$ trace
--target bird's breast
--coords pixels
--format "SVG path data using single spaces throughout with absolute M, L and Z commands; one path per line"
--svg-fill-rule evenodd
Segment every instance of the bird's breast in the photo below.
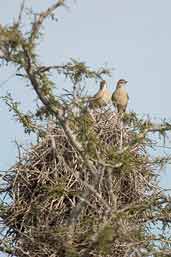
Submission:
M 126 90 L 124 88 L 120 88 L 118 89 L 113 93 L 112 98 L 113 102 L 117 104 L 124 105 L 126 105 L 128 102 L 128 96 Z

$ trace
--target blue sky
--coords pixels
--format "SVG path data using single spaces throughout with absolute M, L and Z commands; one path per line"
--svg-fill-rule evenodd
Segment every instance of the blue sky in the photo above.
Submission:
M 56 13 L 59 19 L 57 23 L 46 22 L 45 30 L 46 34 L 46 38 L 41 40 L 39 51 L 42 62 L 48 64 L 63 63 L 72 57 L 84 61 L 90 66 L 95 68 L 106 64 L 110 67 L 114 68 L 112 76 L 108 81 L 110 89 L 113 90 L 118 79 L 125 78 L 129 81 L 128 88 L 130 99 L 129 106 L 129 110 L 133 110 L 141 115 L 148 114 L 154 118 L 166 118 L 171 120 L 171 110 L 170 106 L 171 84 L 170 76 L 171 72 L 171 28 L 170 30 L 171 18 L 170 12 L 171 6 L 171 0 L 160 1 L 150 0 L 116 0 L 98 1 L 100 0 L 72 1 L 67 0 L 69 9 L 58 9 Z M 21 143 L 29 144 L 30 140 L 25 136 L 21 127 L 15 123 L 15 121 L 8 112 L 5 106 L 1 104 L 0 107 L 1 131 L 0 136 L 1 147 L 0 152 L 0 169 L 8 168 L 11 164 L 15 162 L 16 154 L 16 148 L 13 142 L 16 138 Z M 26 109 L 31 106 L 34 95 L 30 89 L 23 86 L 23 82 L 15 78 L 11 78 L 8 82 L 4 83 L 5 80 L 15 73 L 15 69 L 11 66 L 4 68 L 0 67 L 0 95 L 4 94 L 8 90 L 12 91 L 13 96 L 20 100 Z M 12 22 L 16 16 L 21 2 L 20 0 L 7 0 L 0 3 L 0 24 L 8 24 Z M 51 4 L 55 2 L 51 0 L 27 0 L 27 5 L 32 6 L 35 11 L 39 11 Z M 162 178 L 161 184 L 171 188 L 171 181 L 170 168 L 168 167 Z M 95 85 L 88 89 L 90 94 L 94 93 L 99 86 Z

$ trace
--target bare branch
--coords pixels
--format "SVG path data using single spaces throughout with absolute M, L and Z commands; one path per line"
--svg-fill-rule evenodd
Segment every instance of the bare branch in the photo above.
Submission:
M 20 9 L 17 21 L 16 25 L 19 26 L 21 22 L 24 9 L 26 0 L 23 0 L 21 5 L 20 8 Z
M 40 30 L 41 27 L 45 19 L 49 16 L 59 7 L 64 5 L 64 0 L 58 0 L 57 2 L 50 7 L 45 11 L 40 13 L 37 18 L 35 22 L 33 23 L 32 28 L 31 34 L 30 37 L 30 42 L 33 42 L 35 39 Z

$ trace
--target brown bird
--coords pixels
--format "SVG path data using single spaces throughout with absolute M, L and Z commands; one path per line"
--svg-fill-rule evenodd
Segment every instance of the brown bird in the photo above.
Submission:
M 112 95 L 112 100 L 113 104 L 117 109 L 118 113 L 122 113 L 126 111 L 127 106 L 129 98 L 128 94 L 125 88 L 125 84 L 126 85 L 128 81 L 124 80 L 125 79 L 120 79 L 117 83 L 116 89 L 115 90 Z
M 111 99 L 111 94 L 107 87 L 107 84 L 105 80 L 102 80 L 100 83 L 100 88 L 98 92 L 92 97 L 89 100 L 89 108 L 94 109 L 99 108 L 105 106 L 109 103 L 110 103 Z

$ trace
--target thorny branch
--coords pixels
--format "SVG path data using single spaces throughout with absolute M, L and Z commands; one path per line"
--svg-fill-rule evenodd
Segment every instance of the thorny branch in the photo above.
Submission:
M 135 156 L 130 145 L 129 134 L 123 135 L 123 141 L 127 147 L 123 147 L 122 151 L 115 150 L 110 145 L 117 145 L 118 131 L 117 125 L 110 125 L 110 140 L 105 128 L 108 118 L 104 118 L 102 135 L 106 139 L 102 142 L 103 148 L 111 151 L 100 151 L 101 156 L 97 160 L 86 155 L 84 151 L 83 146 L 79 141 L 70 127 L 65 106 L 55 99 L 53 95 L 44 95 L 41 86 L 41 80 L 39 75 L 54 70 L 65 75 L 69 75 L 75 81 L 81 78 L 82 74 L 86 74 L 86 68 L 84 63 L 76 63 L 76 67 L 71 63 L 64 65 L 46 66 L 38 66 L 34 58 L 29 50 L 28 44 L 29 42 L 34 49 L 35 45 L 33 41 L 37 38 L 44 20 L 54 12 L 59 7 L 64 5 L 64 0 L 59 0 L 45 11 L 39 14 L 32 26 L 29 40 L 21 38 L 19 56 L 23 54 L 24 62 L 17 62 L 16 55 L 12 56 L 2 48 L 0 52 L 0 58 L 10 61 L 16 64 L 20 64 L 38 97 L 49 112 L 54 114 L 61 126 L 59 130 L 55 130 L 53 135 L 47 136 L 41 145 L 36 146 L 28 158 L 22 162 L 22 158 L 16 165 L 16 173 L 4 175 L 4 179 L 7 184 L 13 199 L 13 204 L 8 211 L 8 215 L 7 225 L 12 227 L 13 233 L 21 236 L 25 237 L 30 240 L 31 250 L 34 242 L 39 240 L 38 249 L 35 249 L 34 256 L 39 256 L 38 251 L 42 252 L 47 250 L 49 256 L 59 256 L 57 251 L 62 249 L 59 244 L 63 245 L 68 235 L 64 238 L 65 231 L 61 230 L 63 232 L 61 237 L 52 229 L 59 228 L 58 232 L 63 228 L 65 224 L 69 225 L 71 241 L 78 245 L 78 249 L 82 256 L 88 257 L 92 251 L 98 250 L 97 243 L 104 244 L 103 240 L 99 241 L 100 236 L 105 230 L 107 226 L 111 226 L 113 232 L 120 221 L 129 223 L 132 231 L 134 228 L 134 220 L 138 227 L 146 222 L 153 221 L 170 222 L 170 215 L 164 213 L 154 214 L 152 208 L 156 210 L 165 205 L 166 210 L 170 211 L 165 204 L 170 202 L 170 199 L 161 200 L 161 195 L 157 195 L 156 191 L 151 195 L 147 184 L 155 182 L 150 178 L 153 176 L 149 160 L 144 160 L 142 155 L 137 151 Z M 166 123 L 163 125 L 158 126 L 151 124 L 146 126 L 142 133 L 140 132 L 136 139 L 143 139 L 148 132 L 163 132 L 171 130 L 171 125 Z M 44 233 L 48 238 L 49 232 L 54 241 L 50 247 L 51 254 L 44 246 L 47 242 L 42 245 L 42 238 L 44 241 Z M 105 69 L 95 72 L 89 70 L 86 78 L 98 78 L 107 73 Z M 23 249 L 17 248 L 15 250 L 21 251 L 24 256 L 29 255 L 25 248 L 29 248 L 29 244 L 23 244 Z M 114 250 L 116 251 L 119 243 L 119 237 L 113 243 Z M 123 162 L 119 160 L 127 151 L 128 153 Z M 122 233 L 129 233 L 129 225 Z M 66 156 L 60 160 L 60 154 L 64 155 L 66 151 Z M 130 166 L 129 157 L 134 158 Z M 133 246 L 130 239 L 127 246 Z M 40 211 L 41 219 L 35 212 Z M 99 118 L 96 125 L 100 126 Z M 37 233 L 38 227 L 42 233 Z M 101 173 L 101 166 L 103 166 L 103 173 Z M 115 158 L 114 154 L 120 157 L 115 159 Z M 77 228 L 74 224 L 78 221 Z M 135 142 L 139 147 L 139 142 Z M 40 199 L 43 199 L 43 205 Z M 97 216 L 93 216 L 95 212 Z M 56 245 L 54 249 L 52 245 Z M 69 162 L 68 166 L 65 164 Z
M 26 0 L 23 0 L 21 5 L 18 17 L 16 25 L 19 26 L 22 20 L 22 17 L 25 5 Z
M 102 79 L 103 77 L 101 76 L 106 75 L 110 76 L 111 75 L 111 71 L 110 70 L 105 68 L 101 68 L 96 71 L 89 69 L 89 67 L 86 67 L 84 63 L 80 62 L 75 61 L 77 60 L 71 59 L 71 61 L 64 65 L 58 65 L 46 66 L 42 66 L 37 69 L 36 73 L 40 73 L 49 72 L 53 70 L 55 70 L 59 73 L 63 73 L 66 77 L 70 76 L 71 78 L 75 73 L 79 73 L 85 76 L 89 75 L 88 76 L 89 78 L 93 78 Z
M 50 112 L 54 113 L 56 117 L 59 121 L 62 126 L 63 127 L 66 134 L 69 138 L 72 144 L 77 150 L 81 154 L 83 150 L 81 144 L 77 141 L 75 136 L 74 134 L 68 125 L 68 123 L 67 119 L 64 118 L 65 112 L 65 111 L 62 105 L 57 108 L 55 107 L 53 103 L 51 103 L 49 99 L 45 96 L 42 93 L 38 82 L 36 76 L 32 70 L 31 59 L 27 50 L 24 47 L 26 65 L 25 68 L 27 74 L 30 81 L 37 95 L 41 101 L 46 107 Z
M 36 19 L 37 20 L 33 23 L 32 28 L 32 30 L 30 36 L 30 42 L 33 42 L 37 36 L 43 23 L 45 19 L 49 16 L 59 7 L 63 6 L 65 1 L 66 0 L 58 0 L 57 2 L 50 7 L 45 11 L 40 13 Z
M 166 132 L 171 131 L 171 124 L 167 122 L 163 123 L 165 124 L 150 123 L 149 126 L 147 123 L 147 128 L 144 129 L 142 133 L 139 134 L 139 138 L 144 138 L 147 133 L 154 133 L 159 132 L 161 134 Z

